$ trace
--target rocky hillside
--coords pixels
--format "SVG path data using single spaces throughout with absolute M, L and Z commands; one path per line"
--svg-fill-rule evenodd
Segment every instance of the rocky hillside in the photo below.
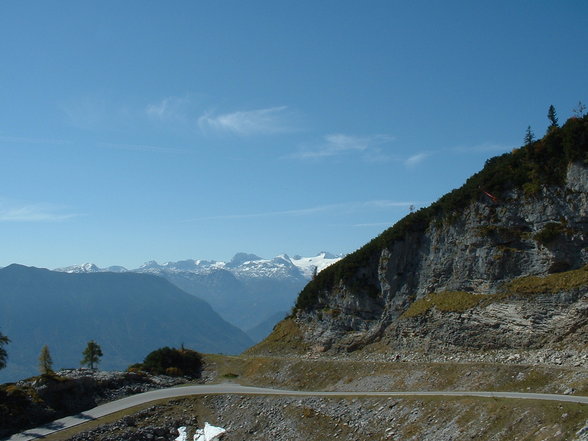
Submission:
M 561 345 L 585 349 L 588 320 L 588 263 L 588 117 L 570 119 L 562 128 L 552 128 L 545 137 L 499 157 L 488 160 L 483 170 L 471 177 L 462 187 L 451 192 L 432 205 L 408 216 L 357 251 L 319 274 L 300 294 L 293 315 L 277 327 L 272 335 L 252 352 L 277 351 L 290 352 L 294 349 L 337 352 L 360 349 L 376 342 L 385 344 L 386 350 L 434 351 L 537 347 Z

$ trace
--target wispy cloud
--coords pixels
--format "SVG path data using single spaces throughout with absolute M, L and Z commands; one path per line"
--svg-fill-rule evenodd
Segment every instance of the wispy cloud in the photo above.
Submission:
M 107 100 L 106 96 L 94 96 L 78 97 L 67 101 L 60 104 L 60 107 L 65 116 L 67 122 L 76 127 L 84 129 L 97 129 L 106 125 L 110 125 L 120 117 L 121 109 L 117 109 Z
M 102 147 L 121 150 L 134 151 L 146 152 L 169 153 L 173 153 L 186 152 L 187 150 L 178 148 L 157 146 L 141 144 L 115 143 L 99 142 L 95 145 Z
M 268 108 L 244 111 L 215 115 L 211 113 L 207 113 L 201 116 L 198 120 L 199 127 L 204 131 L 211 130 L 222 132 L 227 132 L 243 136 L 254 135 L 263 135 L 287 132 L 295 130 L 287 121 L 286 110 L 286 106 Z
M 307 216 L 324 213 L 344 213 L 348 214 L 369 209 L 378 210 L 383 210 L 401 207 L 409 207 L 423 204 L 420 202 L 405 202 L 385 200 L 372 200 L 374 201 L 352 202 L 333 204 L 327 204 L 313 207 L 297 209 L 277 211 L 270 211 L 254 213 L 247 213 L 209 216 L 191 219 L 185 222 L 213 220 L 224 220 L 243 219 L 272 217 L 284 217 Z
M 12 136 L 0 136 L 0 143 L 4 143 L 9 144 L 9 143 L 18 144 L 49 144 L 58 145 L 69 144 L 69 142 L 61 139 L 43 138 L 24 137 Z
M 394 138 L 388 135 L 355 136 L 339 133 L 324 136 L 323 141 L 313 146 L 304 146 L 296 153 L 290 156 L 299 159 L 318 159 L 350 154 L 361 154 L 364 159 L 369 160 L 377 160 L 390 159 L 390 157 L 382 153 L 381 146 L 394 140 Z
M 42 204 L 14 205 L 6 206 L 9 205 L 0 201 L 0 222 L 58 222 L 63 221 L 80 216 L 79 214 L 67 213 L 63 213 L 61 207 L 49 204 Z
M 189 102 L 188 98 L 184 97 L 177 97 L 172 96 L 162 99 L 160 102 L 153 104 L 146 105 L 145 112 L 149 117 L 162 120 L 184 120 L 186 119 L 184 111 L 186 106 Z
M 413 167 L 419 164 L 429 157 L 432 153 L 422 152 L 411 156 L 404 161 L 405 166 L 409 167 Z

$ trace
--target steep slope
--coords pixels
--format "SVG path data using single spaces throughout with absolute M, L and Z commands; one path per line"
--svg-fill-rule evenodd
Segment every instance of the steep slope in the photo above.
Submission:
M 507 154 L 488 160 L 483 170 L 470 178 L 461 188 L 451 192 L 432 205 L 406 217 L 359 250 L 323 271 L 305 287 L 298 298 L 294 315 L 277 327 L 273 335 L 251 352 L 262 352 L 269 348 L 286 352 L 298 348 L 335 351 L 360 349 L 376 341 L 384 342 L 389 349 L 446 350 L 451 347 L 474 349 L 505 347 L 543 346 L 566 340 L 573 343 L 572 335 L 585 335 L 588 285 L 580 273 L 580 285 L 562 285 L 554 294 L 549 279 L 530 293 L 520 293 L 509 284 L 515 279 L 533 275 L 538 276 L 581 268 L 588 263 L 588 117 L 571 119 L 561 128 L 554 128 L 542 139 Z M 486 338 L 493 327 L 507 334 L 502 338 Z M 434 305 L 417 313 L 415 303 L 424 301 Z M 528 336 L 521 340 L 517 327 Z M 478 295 L 484 295 L 485 302 L 480 302 Z M 406 312 L 414 305 L 413 314 Z M 450 305 L 443 310 L 441 303 Z
M 131 273 L 106 273 L 70 274 L 17 265 L 12 265 L 0 270 L 0 321 L 2 332 L 10 337 L 8 367 L 0 372 L 0 381 L 20 378 L 37 372 L 37 357 L 42 346 L 48 344 L 56 367 L 78 367 L 82 352 L 88 340 L 95 339 L 104 351 L 101 367 L 108 369 L 124 369 L 130 364 L 142 360 L 150 351 L 163 346 L 178 346 L 183 344 L 187 347 L 206 352 L 238 353 L 253 343 L 243 332 L 221 319 L 207 303 L 182 291 L 165 279 L 151 275 Z

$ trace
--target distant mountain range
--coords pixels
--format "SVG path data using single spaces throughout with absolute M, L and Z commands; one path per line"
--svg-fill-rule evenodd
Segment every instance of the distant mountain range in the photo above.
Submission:
M 290 310 L 297 295 L 314 275 L 342 258 L 326 252 L 321 252 L 312 257 L 290 256 L 283 254 L 272 259 L 265 259 L 253 254 L 238 253 L 228 262 L 209 260 L 185 260 L 160 264 L 154 261 L 148 262 L 138 268 L 130 270 L 120 266 L 101 268 L 89 263 L 56 269 L 58 271 L 70 273 L 129 272 L 150 274 L 164 277 L 183 290 L 208 302 L 225 320 L 247 332 L 255 342 L 264 337 L 259 331 L 266 328 L 269 332 L 280 316 Z
M 224 353 L 239 353 L 251 345 L 253 341 L 239 329 L 223 320 L 207 303 L 183 291 L 165 279 L 151 274 L 101 272 L 97 271 L 71 274 L 13 264 L 0 270 L 0 331 L 12 340 L 6 348 L 9 355 L 7 367 L 0 371 L 0 382 L 15 380 L 37 373 L 37 359 L 43 345 L 48 345 L 56 368 L 79 366 L 85 346 L 89 340 L 97 340 L 105 353 L 100 366 L 106 369 L 124 369 L 130 364 L 141 361 L 151 351 L 163 346 L 184 346 L 205 352 Z
M 160 273 L 164 272 L 189 272 L 199 274 L 207 274 L 215 270 L 224 269 L 245 278 L 286 278 L 302 276 L 310 281 L 315 269 L 319 272 L 343 257 L 323 251 L 312 257 L 302 257 L 298 255 L 291 257 L 284 253 L 272 259 L 265 259 L 253 254 L 239 252 L 228 262 L 209 260 L 198 260 L 190 259 L 159 264 L 155 261 L 149 261 L 135 269 L 127 269 L 122 266 L 110 266 L 102 269 L 92 263 L 81 264 L 55 269 L 57 271 L 71 273 L 120 272 Z

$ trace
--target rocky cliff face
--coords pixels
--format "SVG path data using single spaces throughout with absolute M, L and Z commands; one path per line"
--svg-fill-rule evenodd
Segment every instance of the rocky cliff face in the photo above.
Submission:
M 564 162 L 559 183 L 547 182 L 530 191 L 530 184 L 504 185 L 497 198 L 480 188 L 478 197 L 472 197 L 458 210 L 430 210 L 398 234 L 386 233 L 334 267 L 319 280 L 313 282 L 302 292 L 293 318 L 304 342 L 318 351 L 351 351 L 379 340 L 396 349 L 423 349 L 456 347 L 474 349 L 537 347 L 574 340 L 569 337 L 578 332 L 585 336 L 588 319 L 588 282 L 572 287 L 564 284 L 555 292 L 549 288 L 535 290 L 532 298 L 512 292 L 507 296 L 504 291 L 509 282 L 527 276 L 546 276 L 578 269 L 588 264 L 588 168 L 584 159 Z M 444 298 L 455 292 L 461 293 L 460 304 L 445 309 L 433 307 L 411 317 L 407 312 L 414 303 L 434 294 Z M 541 146 L 529 150 L 528 156 L 546 151 L 544 145 L 553 145 L 553 139 L 546 138 Z M 577 147 L 581 159 L 586 155 L 586 144 Z M 478 302 L 478 295 L 484 295 L 493 301 Z M 547 165 L 549 157 L 540 159 Z

